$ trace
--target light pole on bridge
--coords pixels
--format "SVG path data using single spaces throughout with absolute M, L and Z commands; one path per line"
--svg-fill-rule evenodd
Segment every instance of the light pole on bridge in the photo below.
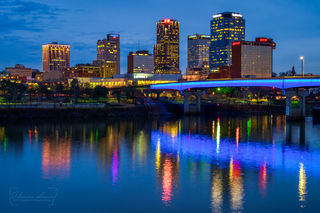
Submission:
M 301 63 L 302 77 L 304 77 L 304 56 L 300 56 Z

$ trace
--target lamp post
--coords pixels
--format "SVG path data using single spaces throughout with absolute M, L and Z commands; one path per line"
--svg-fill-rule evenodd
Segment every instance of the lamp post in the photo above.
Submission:
M 302 77 L 304 77 L 304 56 L 300 56 L 301 63 Z

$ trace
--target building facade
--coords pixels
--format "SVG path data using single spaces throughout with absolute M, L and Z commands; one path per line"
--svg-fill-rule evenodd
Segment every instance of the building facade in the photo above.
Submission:
M 100 66 L 100 74 L 101 72 L 100 76 L 103 78 L 109 78 L 113 76 L 118 74 L 119 70 L 118 68 L 119 64 L 117 61 L 104 61 Z
M 77 64 L 77 65 L 71 68 L 71 72 L 74 77 L 90 77 L 94 78 L 95 77 L 101 77 L 100 66 L 95 65 L 91 64 Z
M 10 74 L 14 76 L 18 76 L 20 78 L 24 78 L 28 81 L 32 80 L 34 76 L 34 72 L 35 73 L 39 72 L 39 70 L 30 68 L 26 68 L 24 65 L 20 64 L 16 64 L 15 67 L 7 67 L 6 66 L 5 71 L 10 73 Z
M 56 71 L 61 72 L 65 69 L 70 67 L 70 45 L 63 45 L 56 43 L 58 42 L 52 42 L 54 43 L 43 45 L 42 46 L 42 54 L 43 68 L 43 72 L 47 72 Z
M 109 34 L 111 33 L 107 34 L 107 38 L 102 40 L 98 40 L 97 43 L 97 61 L 100 61 L 102 64 L 104 61 L 115 62 L 117 63 L 117 74 L 120 74 L 120 34 Z
M 273 51 L 276 47 L 276 45 L 273 41 L 273 39 L 265 38 L 256 38 L 256 41 L 243 41 L 233 42 L 232 48 L 233 56 L 231 74 L 233 78 L 271 78 L 273 69 Z
M 232 60 L 232 42 L 237 41 L 245 41 L 245 21 L 240 13 L 230 12 L 218 13 L 220 14 L 213 15 L 213 19 L 211 21 L 211 36 L 210 55 L 209 64 L 211 72 L 221 66 L 231 66 Z
M 152 54 L 148 54 L 150 53 L 146 50 L 141 50 L 143 51 L 137 51 L 136 53 L 130 52 L 127 58 L 127 62 L 128 70 L 127 69 L 128 74 L 137 73 L 150 73 L 150 74 L 154 73 L 154 58 Z
M 210 41 L 210 37 L 209 35 L 205 35 L 195 34 L 196 35 L 192 35 L 188 36 L 188 68 L 200 68 L 209 67 L 209 57 Z
M 66 79 L 71 78 L 77 77 L 84 78 L 108 78 L 114 76 L 112 75 L 117 75 L 117 62 L 113 61 L 105 61 L 98 63 L 95 60 L 95 63 L 91 64 L 78 64 L 70 69 L 66 69 L 64 73 L 64 76 Z
M 157 22 L 157 43 L 154 47 L 154 74 L 180 74 L 181 72 L 179 68 L 179 30 L 180 24 L 177 20 L 169 19 L 164 19 Z

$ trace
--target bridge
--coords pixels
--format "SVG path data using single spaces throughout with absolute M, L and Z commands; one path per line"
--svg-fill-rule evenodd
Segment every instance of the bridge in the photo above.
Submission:
M 291 88 L 301 88 L 320 87 L 320 76 L 315 78 L 284 78 L 262 79 L 239 79 L 217 80 L 200 81 L 188 82 L 170 83 L 153 85 L 150 86 L 151 89 L 160 89 L 165 90 L 165 89 L 182 91 L 187 89 L 202 88 L 228 87 L 272 87 L 284 90 Z
M 180 91 L 184 96 L 184 109 L 185 113 L 199 113 L 201 104 L 200 98 L 202 94 L 202 89 L 210 88 L 225 87 L 267 87 L 281 89 L 286 96 L 286 112 L 287 118 L 304 118 L 306 114 L 306 98 L 309 94 L 308 88 L 320 87 L 320 76 L 309 77 L 291 77 L 281 78 L 259 79 L 224 79 L 201 81 L 185 82 L 171 83 L 152 85 L 151 84 L 150 89 L 157 90 L 176 90 Z M 298 110 L 292 108 L 291 98 L 295 96 L 300 97 L 300 105 Z M 188 100 L 190 95 L 196 96 L 196 108 L 191 108 Z

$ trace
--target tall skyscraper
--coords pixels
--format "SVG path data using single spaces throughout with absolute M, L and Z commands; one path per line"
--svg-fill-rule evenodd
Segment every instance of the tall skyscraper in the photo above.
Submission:
M 232 42 L 237 41 L 245 41 L 245 21 L 240 13 L 230 12 L 218 13 L 220 14 L 213 15 L 213 19 L 211 21 L 211 36 L 210 57 L 209 62 L 210 70 L 214 70 L 221 66 L 231 66 L 232 60 Z
M 241 41 L 233 42 L 232 50 L 233 54 L 231 75 L 235 78 L 272 78 L 273 62 L 273 51 L 276 47 L 276 45 L 273 41 L 273 39 L 263 38 L 256 38 L 256 41 Z
M 157 43 L 154 47 L 154 68 L 155 74 L 181 74 L 179 67 L 179 28 L 180 24 L 177 20 L 169 19 L 164 19 L 157 22 Z
M 97 61 L 99 61 L 102 63 L 107 61 L 112 62 L 116 62 L 117 64 L 117 74 L 120 74 L 120 34 L 107 34 L 107 38 L 102 40 L 98 40 L 97 43 Z
M 150 53 L 146 50 L 141 50 L 143 51 L 137 51 L 136 53 L 130 52 L 127 59 L 128 67 L 128 72 L 129 74 L 136 73 L 146 73 L 153 74 L 154 72 L 154 58 L 152 54 L 148 54 Z
M 195 34 L 197 35 L 192 35 L 188 36 L 188 68 L 192 69 L 196 68 L 208 68 L 209 66 L 209 57 L 210 41 L 210 37 L 209 35 L 205 35 Z
M 59 71 L 61 72 L 65 69 L 70 67 L 70 45 L 61 45 L 56 42 L 52 42 L 54 43 L 43 45 L 42 46 L 43 67 L 43 72 L 55 71 Z

